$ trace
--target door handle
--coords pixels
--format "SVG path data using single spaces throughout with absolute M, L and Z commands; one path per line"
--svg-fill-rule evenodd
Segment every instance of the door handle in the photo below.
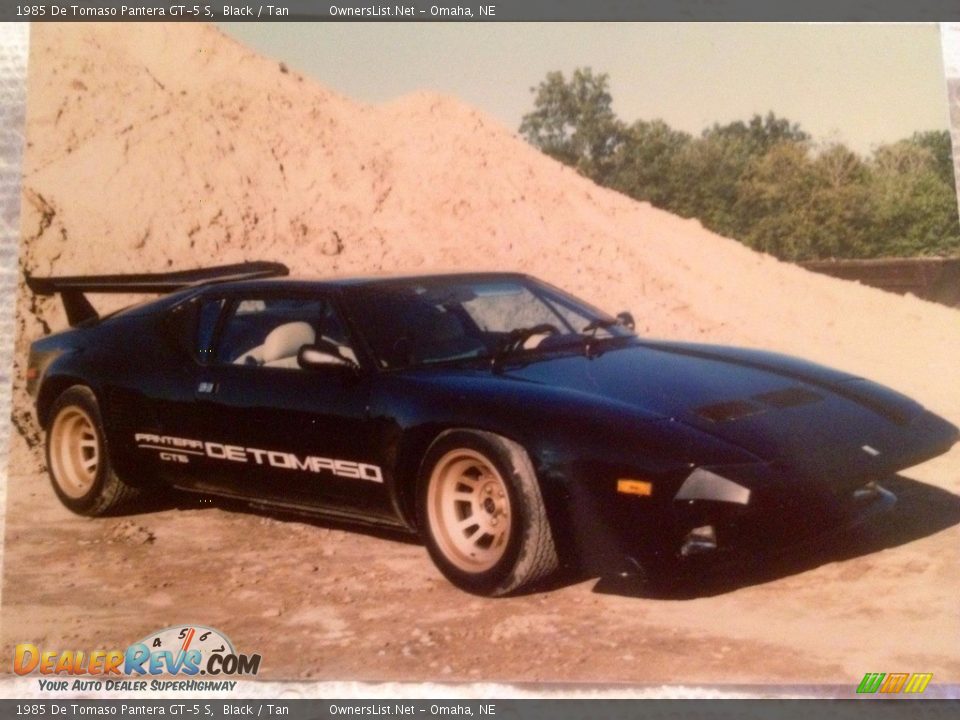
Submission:
M 203 381 L 198 384 L 197 390 L 197 394 L 214 394 L 216 391 L 216 383 L 207 381 Z

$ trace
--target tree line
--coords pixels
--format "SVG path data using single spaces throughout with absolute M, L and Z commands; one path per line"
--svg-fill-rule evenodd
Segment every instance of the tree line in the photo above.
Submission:
M 628 124 L 614 114 L 608 75 L 579 67 L 568 80 L 561 72 L 552 72 L 534 89 L 534 109 L 523 117 L 519 132 L 533 145 L 599 184 L 682 216 L 698 218 L 709 229 L 786 260 L 960 255 L 960 229 L 949 132 L 943 131 L 917 132 L 909 138 L 877 147 L 864 158 L 840 143 L 815 144 L 799 125 L 773 113 L 723 125 L 715 124 L 698 137 L 674 129 L 662 120 L 641 120 Z

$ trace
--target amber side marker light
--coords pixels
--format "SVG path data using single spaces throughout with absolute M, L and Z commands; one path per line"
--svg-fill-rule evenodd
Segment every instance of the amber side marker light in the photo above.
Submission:
M 651 482 L 642 480 L 630 479 L 617 479 L 617 489 L 618 493 L 646 496 L 652 495 L 653 486 Z

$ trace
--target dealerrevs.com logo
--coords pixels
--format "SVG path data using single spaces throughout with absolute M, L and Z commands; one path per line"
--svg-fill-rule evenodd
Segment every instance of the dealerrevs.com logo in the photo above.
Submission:
M 18 644 L 14 650 L 13 669 L 18 676 L 36 673 L 49 677 L 38 680 L 41 691 L 157 691 L 184 690 L 188 691 L 233 690 L 238 682 L 226 678 L 241 676 L 254 676 L 258 673 L 261 659 L 260 654 L 242 654 L 236 652 L 232 643 L 224 634 L 213 628 L 196 625 L 171 627 L 151 634 L 123 650 L 54 650 L 42 649 L 31 643 Z M 145 676 L 185 676 L 190 679 L 142 679 Z

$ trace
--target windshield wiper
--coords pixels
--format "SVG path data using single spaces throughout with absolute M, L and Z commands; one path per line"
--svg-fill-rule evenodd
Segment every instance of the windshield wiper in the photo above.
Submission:
M 561 331 L 554 325 L 549 323 L 544 323 L 527 327 L 517 328 L 509 332 L 499 343 L 491 359 L 491 366 L 495 371 L 499 370 L 503 361 L 512 354 L 521 349 L 529 338 L 539 335 L 562 335 Z M 613 319 L 597 318 L 589 322 L 580 333 L 569 335 L 571 341 L 559 344 L 551 342 L 550 349 L 554 350 L 581 344 L 587 357 L 597 356 L 596 345 L 600 340 L 614 339 L 620 336 L 613 335 L 609 338 L 596 338 L 597 330 L 610 328 L 616 326 L 624 326 L 620 317 Z
M 513 329 L 500 341 L 491 359 L 491 365 L 494 370 L 499 369 L 501 363 L 506 357 L 522 348 L 526 341 L 537 335 L 551 335 L 560 334 L 559 328 L 547 322 L 532 326 Z
M 583 338 L 584 353 L 589 358 L 598 356 L 597 345 L 601 341 L 617 339 L 633 335 L 634 322 L 631 314 L 625 312 L 620 314 L 615 318 L 596 318 L 587 324 L 580 333 Z M 597 338 L 597 330 L 609 330 L 614 327 L 619 327 L 629 331 L 629 335 L 621 335 L 610 332 L 608 337 Z
M 627 311 L 622 311 L 614 318 L 602 319 L 604 318 L 597 318 L 591 321 L 582 329 L 581 333 L 591 332 L 594 338 L 598 329 L 608 329 L 615 326 L 619 326 L 632 333 L 635 331 L 635 321 L 632 314 Z
M 591 337 L 596 337 L 597 330 L 610 328 L 621 324 L 619 320 L 611 318 L 610 319 L 596 318 L 588 323 L 581 331 L 582 334 L 591 333 Z

